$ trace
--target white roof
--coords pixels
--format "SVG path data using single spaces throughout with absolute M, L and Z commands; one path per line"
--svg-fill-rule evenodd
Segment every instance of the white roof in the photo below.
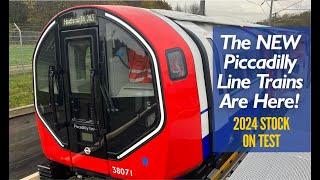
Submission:
M 265 25 L 261 25 L 252 23 L 245 22 L 234 18 L 222 16 L 213 16 L 215 17 L 209 16 L 204 16 L 198 15 L 182 12 L 169 10 L 157 9 L 150 10 L 154 12 L 175 20 L 187 21 L 198 22 L 215 24 L 228 25 L 238 26 L 255 27 L 266 27 Z

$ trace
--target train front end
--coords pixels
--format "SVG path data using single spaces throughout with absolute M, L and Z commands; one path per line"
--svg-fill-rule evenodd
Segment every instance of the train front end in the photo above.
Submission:
M 47 159 L 72 174 L 107 176 L 118 178 L 170 178 L 183 176 L 200 165 L 203 161 L 200 109 L 194 64 L 192 53 L 188 45 L 180 35 L 164 21 L 149 10 L 131 7 L 115 6 L 78 6 L 64 11 L 55 16 L 45 28 L 39 40 L 35 50 L 33 62 L 34 90 L 36 117 L 42 149 Z M 50 175 L 60 178 L 65 177 L 52 173 Z M 46 176 L 44 169 L 40 174 Z

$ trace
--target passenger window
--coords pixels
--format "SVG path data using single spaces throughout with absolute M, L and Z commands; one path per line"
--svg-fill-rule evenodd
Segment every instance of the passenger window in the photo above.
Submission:
M 187 69 L 184 55 L 181 49 L 175 48 L 176 49 L 171 49 L 166 52 L 168 66 L 169 68 L 170 78 L 173 80 L 177 80 L 185 78 L 187 74 Z

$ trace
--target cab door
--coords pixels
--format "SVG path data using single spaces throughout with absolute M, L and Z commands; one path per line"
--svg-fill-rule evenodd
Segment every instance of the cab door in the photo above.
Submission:
M 69 141 L 69 146 L 73 155 L 82 154 L 88 156 L 92 156 L 107 159 L 106 144 L 104 136 L 105 122 L 101 109 L 100 84 L 99 68 L 98 64 L 99 60 L 98 30 L 97 27 L 90 27 L 88 28 L 76 29 L 61 31 L 61 50 L 62 64 L 65 74 L 64 78 L 66 106 L 66 115 L 68 123 Z M 72 156 L 73 165 L 76 163 L 74 157 Z

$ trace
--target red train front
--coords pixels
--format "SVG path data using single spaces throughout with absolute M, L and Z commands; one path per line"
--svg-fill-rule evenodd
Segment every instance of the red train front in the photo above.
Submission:
M 204 166 L 209 159 L 213 157 L 211 136 L 212 127 L 210 119 L 212 108 L 212 88 L 213 66 L 208 59 L 212 59 L 211 34 L 193 32 L 188 22 L 175 22 L 155 11 L 131 7 L 115 6 L 79 6 L 61 12 L 50 21 L 44 30 L 35 50 L 33 63 L 36 116 L 43 152 L 50 161 L 51 172 L 46 174 L 44 166 L 39 166 L 41 176 L 64 177 L 69 173 L 124 178 L 166 178 L 183 177 Z M 59 168 L 66 170 L 65 176 L 57 175 L 63 171 Z

